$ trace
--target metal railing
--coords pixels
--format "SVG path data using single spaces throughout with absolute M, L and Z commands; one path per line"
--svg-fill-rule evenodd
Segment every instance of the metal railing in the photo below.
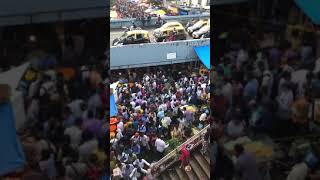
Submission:
M 183 145 L 193 144 L 191 145 L 193 145 L 190 151 L 194 150 L 195 148 L 203 142 L 203 138 L 202 138 L 207 131 L 210 127 L 210 125 L 207 125 L 206 127 L 201 130 L 195 135 L 190 138 L 182 144 L 169 153 L 157 162 L 155 164 L 153 167 L 156 173 L 157 174 L 154 174 L 155 177 L 159 176 L 161 173 L 173 164 L 178 161 L 177 155 L 180 151 Z

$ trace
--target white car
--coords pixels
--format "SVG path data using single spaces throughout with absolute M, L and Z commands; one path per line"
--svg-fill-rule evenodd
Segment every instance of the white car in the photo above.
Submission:
M 204 26 L 197 31 L 196 31 L 192 33 L 192 37 L 196 39 L 200 38 L 201 36 L 209 31 L 210 31 L 210 26 L 208 25 L 206 25 Z
M 187 28 L 187 32 L 191 34 L 195 31 L 196 31 L 205 25 L 209 24 L 208 23 L 208 21 L 206 20 L 201 20 L 197 22 L 194 24 L 194 25 Z

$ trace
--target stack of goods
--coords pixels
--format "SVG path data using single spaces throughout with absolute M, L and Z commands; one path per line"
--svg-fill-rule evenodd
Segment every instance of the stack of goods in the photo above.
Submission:
M 251 140 L 247 137 L 242 137 L 240 138 L 236 139 L 238 140 L 231 141 L 225 144 L 225 146 L 224 146 L 227 151 L 231 152 L 233 151 L 233 147 L 237 144 L 242 144 L 247 152 L 252 154 L 256 157 L 258 161 L 262 160 L 269 160 L 273 158 L 275 154 L 274 152 L 274 148 L 271 146 L 264 143 L 260 141 L 253 141 Z
M 117 118 L 111 118 L 110 121 L 110 139 L 114 138 L 116 133 L 118 120 Z
M 193 106 L 186 105 L 182 106 L 180 108 L 182 111 L 185 106 L 186 108 L 187 110 L 195 113 L 196 111 L 197 113 L 197 108 L 194 106 Z

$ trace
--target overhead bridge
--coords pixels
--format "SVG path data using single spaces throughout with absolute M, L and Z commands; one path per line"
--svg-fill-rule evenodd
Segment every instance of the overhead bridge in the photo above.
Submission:
M 187 62 L 199 60 L 198 56 L 194 49 L 196 47 L 202 46 L 206 46 L 210 45 L 210 39 L 201 39 L 197 40 L 189 40 L 169 42 L 153 43 L 144 44 L 130 45 L 115 47 L 110 47 L 110 66 L 111 70 L 118 69 L 123 69 L 132 68 L 153 66 L 170 64 Z

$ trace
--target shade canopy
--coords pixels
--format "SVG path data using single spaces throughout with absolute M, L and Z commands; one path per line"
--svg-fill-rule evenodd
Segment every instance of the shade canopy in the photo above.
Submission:
M 210 45 L 205 45 L 207 46 L 200 46 L 194 47 L 194 49 L 197 55 L 201 61 L 205 66 L 208 69 L 212 68 L 210 66 Z
M 110 95 L 110 117 L 116 116 L 118 114 L 118 110 L 116 104 L 114 94 Z
M 318 0 L 295 0 L 296 3 L 308 17 L 312 20 L 314 24 L 319 25 L 320 25 L 320 12 L 319 14 L 320 6 L 320 1 Z
M 0 104 L 0 115 L 1 119 L 0 124 L 0 141 L 4 147 L 0 149 L 0 176 L 13 172 L 18 169 L 23 167 L 25 164 L 25 157 L 20 143 L 17 136 L 15 126 L 15 118 L 14 113 L 12 107 L 10 103 L 4 103 Z

